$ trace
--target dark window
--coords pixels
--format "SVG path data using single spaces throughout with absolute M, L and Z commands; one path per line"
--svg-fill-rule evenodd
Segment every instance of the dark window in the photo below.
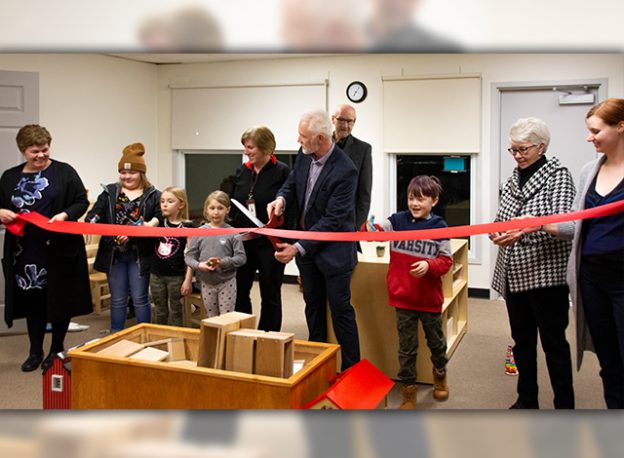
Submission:
M 470 156 L 461 156 L 451 155 L 447 156 L 435 155 L 397 155 L 397 211 L 407 210 L 407 188 L 410 181 L 415 175 L 434 175 L 442 182 L 443 191 L 438 204 L 434 207 L 433 212 L 445 219 L 449 226 L 470 225 L 470 190 L 471 186 L 470 179 Z
M 203 219 L 203 205 L 206 197 L 212 192 L 216 190 L 222 190 L 228 193 L 231 191 L 233 180 L 235 176 L 236 170 L 241 164 L 241 154 L 185 154 L 185 177 L 186 189 L 189 201 L 189 217 L 198 225 Z
M 203 205 L 206 197 L 213 191 L 220 190 L 230 194 L 237 168 L 242 164 L 242 157 L 240 153 L 222 153 L 218 154 L 185 154 L 185 177 L 186 189 L 189 201 L 189 216 L 197 225 L 203 221 Z M 277 159 L 285 163 L 292 168 L 297 153 L 280 152 L 276 155 Z

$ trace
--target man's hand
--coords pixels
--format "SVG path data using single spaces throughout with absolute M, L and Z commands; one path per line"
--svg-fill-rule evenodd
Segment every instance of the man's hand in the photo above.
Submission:
M 294 245 L 286 243 L 276 243 L 277 250 L 275 253 L 275 258 L 280 262 L 286 264 L 292 260 L 298 253 L 297 249 Z
M 284 212 L 284 199 L 280 197 L 278 197 L 278 198 L 271 202 L 267 205 L 267 215 L 270 215 L 269 216 L 273 213 L 277 216 L 281 216 Z

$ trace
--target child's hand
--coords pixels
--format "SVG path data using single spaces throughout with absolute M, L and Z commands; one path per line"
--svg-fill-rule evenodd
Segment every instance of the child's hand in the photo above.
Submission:
M 215 271 L 218 267 L 220 265 L 221 261 L 220 259 L 215 257 L 210 257 L 207 261 L 201 262 L 198 265 L 198 269 L 203 272 L 210 272 Z
M 124 245 L 129 241 L 129 237 L 124 235 L 120 235 L 115 237 L 115 242 L 119 245 Z
M 55 215 L 47 222 L 51 223 L 57 221 L 67 221 L 69 217 L 67 213 L 66 212 L 62 212 L 60 213 Z
M 417 278 L 424 276 L 428 271 L 429 269 L 429 265 L 427 261 L 421 260 L 423 261 L 418 261 L 412 264 L 413 269 L 408 272 L 413 276 Z
M 189 295 L 192 291 L 192 281 L 190 280 L 186 280 L 182 283 L 180 291 L 181 296 L 185 296 Z

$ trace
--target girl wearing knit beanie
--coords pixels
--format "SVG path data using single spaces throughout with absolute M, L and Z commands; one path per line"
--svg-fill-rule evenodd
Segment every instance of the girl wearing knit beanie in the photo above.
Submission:
M 121 235 L 115 237 L 103 236 L 100 241 L 93 269 L 107 273 L 111 298 L 110 302 L 111 332 L 116 332 L 125 328 L 129 293 L 134 305 L 137 323 L 151 322 L 151 306 L 148 295 L 149 278 L 154 242 L 153 238 L 145 237 L 131 238 Z M 106 185 L 87 217 L 87 221 L 110 224 L 158 226 L 162 217 L 160 207 L 160 193 L 149 181 L 146 176 L 145 149 L 142 143 L 134 143 L 125 147 L 118 164 L 119 182 Z

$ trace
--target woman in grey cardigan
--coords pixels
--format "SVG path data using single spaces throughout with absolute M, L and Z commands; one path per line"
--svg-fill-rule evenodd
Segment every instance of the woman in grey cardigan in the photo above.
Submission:
M 512 336 L 515 344 L 513 350 L 519 373 L 517 387 L 518 398 L 511 409 L 538 408 L 537 359 L 537 341 L 538 333 L 544 351 L 553 392 L 555 408 L 574 408 L 574 398 L 570 349 L 565 334 L 569 319 L 568 288 L 566 284 L 566 269 L 571 245 L 570 241 L 558 240 L 542 231 L 524 234 L 522 230 L 512 230 L 504 233 L 490 234 L 490 238 L 499 248 L 492 286 L 497 291 L 505 298 Z M 546 124 L 538 118 L 524 118 L 517 121 L 511 128 L 509 136 L 511 146 L 509 150 L 518 164 L 502 191 L 496 221 L 504 221 L 528 215 L 542 216 L 569 212 L 575 195 L 575 188 L 569 171 L 555 158 L 546 159 L 545 155 L 551 135 Z
M 572 299 L 575 306 L 577 341 L 577 363 L 580 370 L 584 350 L 595 350 L 600 363 L 605 400 L 608 408 L 624 408 L 624 215 L 620 213 L 614 215 L 584 220 L 580 223 L 570 222 L 543 226 L 543 230 L 561 239 L 568 240 L 573 238 L 573 247 L 568 270 L 568 278 Z M 611 98 L 604 101 L 590 109 L 586 116 L 586 122 L 589 133 L 587 138 L 603 156 L 586 164 L 581 171 L 579 187 L 580 191 L 574 206 L 577 210 L 588 209 L 624 199 L 624 99 Z

